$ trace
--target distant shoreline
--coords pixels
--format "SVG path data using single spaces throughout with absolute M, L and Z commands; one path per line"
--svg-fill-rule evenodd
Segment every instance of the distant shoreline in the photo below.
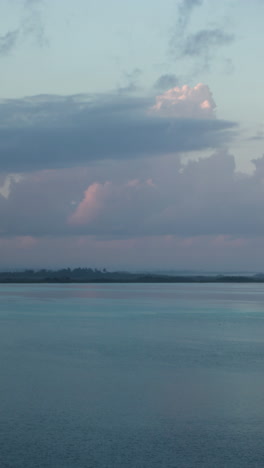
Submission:
M 196 283 L 238 283 L 242 284 L 251 283 L 264 283 L 264 274 L 246 275 L 231 274 L 199 275 L 174 275 L 151 273 L 109 272 L 105 270 L 95 270 L 87 268 L 78 268 L 71 270 L 70 268 L 55 271 L 47 270 L 27 270 L 20 272 L 0 272 L 0 284 L 90 284 L 100 283 L 107 284 L 118 283 L 122 284 L 127 283 Z

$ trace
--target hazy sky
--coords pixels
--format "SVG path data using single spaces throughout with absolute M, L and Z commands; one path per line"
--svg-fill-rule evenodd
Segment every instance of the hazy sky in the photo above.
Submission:
M 263 50 L 264 0 L 136 0 L 132 2 L 121 0 L 2 0 L 0 8 L 0 53 L 1 75 L 0 130 L 0 268 L 81 266 L 115 268 L 142 268 L 264 271 L 264 191 Z

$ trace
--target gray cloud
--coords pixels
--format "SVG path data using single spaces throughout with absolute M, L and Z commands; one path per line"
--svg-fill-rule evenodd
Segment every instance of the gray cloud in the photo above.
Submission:
M 181 33 L 184 31 L 187 26 L 190 19 L 190 17 L 194 8 L 202 5 L 203 1 L 204 0 L 183 0 L 179 3 L 178 10 L 177 33 Z
M 8 196 L 0 196 L 0 235 L 33 235 L 39 237 L 53 235 L 68 235 L 76 233 L 76 229 L 70 228 L 68 221 L 69 218 L 82 200 L 84 191 L 96 181 L 103 186 L 106 180 L 110 179 L 115 187 L 121 185 L 123 178 L 136 178 L 139 172 L 144 175 L 144 165 L 135 161 L 113 164 L 109 161 L 102 164 L 92 165 L 88 168 L 78 167 L 67 169 L 39 171 L 25 174 L 20 179 L 10 176 L 2 176 L 0 180 L 2 189 L 9 184 Z
M 18 42 L 19 36 L 19 31 L 18 29 L 16 30 L 10 31 L 5 34 L 0 36 L 0 56 L 9 55 L 16 46 Z
M 48 43 L 47 42 L 44 26 L 41 13 L 39 6 L 43 3 L 43 0 L 26 0 L 24 3 L 24 14 L 21 18 L 17 28 L 6 33 L 0 36 L 0 56 L 4 56 L 8 55 L 12 52 L 17 48 L 19 44 L 28 38 L 34 38 L 34 43 L 42 46 Z
M 125 72 L 124 75 L 124 85 L 122 85 L 118 86 L 118 92 L 123 93 L 129 93 L 137 91 L 139 87 L 138 83 L 139 79 L 142 74 L 142 70 L 138 68 L 136 68 L 130 72 Z
M 171 51 L 175 56 L 175 49 L 179 47 L 181 42 L 185 36 L 188 25 L 194 8 L 202 5 L 203 0 L 181 0 L 178 5 L 177 12 L 177 20 L 175 25 L 173 34 L 170 41 L 170 47 Z
M 173 235 L 186 237 L 190 236 L 219 235 L 239 237 L 264 235 L 263 202 L 264 158 L 254 161 L 256 171 L 251 175 L 236 173 L 234 157 L 226 152 L 222 151 L 214 154 L 210 157 L 190 162 L 184 167 L 179 164 L 167 168 L 162 172 L 151 178 L 151 183 L 137 183 L 120 187 L 106 186 L 102 184 L 91 193 L 87 194 L 80 205 L 81 212 L 76 211 L 81 221 L 76 223 L 77 232 L 92 233 L 96 235 L 109 234 L 124 236 L 131 234 L 135 236 L 150 235 Z M 100 199 L 99 207 L 95 202 Z M 92 207 L 94 211 L 90 217 Z M 169 170 L 173 173 L 168 176 Z
M 172 88 L 178 85 L 179 81 L 179 80 L 175 74 L 163 74 L 157 79 L 154 85 L 154 88 L 159 90 L 164 91 L 168 89 Z
M 252 136 L 247 139 L 250 141 L 260 141 L 264 140 L 264 131 L 262 130 L 260 130 L 256 132 L 255 135 Z
M 226 33 L 220 29 L 216 28 L 217 29 L 205 29 L 198 32 L 190 35 L 186 38 L 182 52 L 182 56 L 204 56 L 208 61 L 214 49 L 228 44 L 234 41 L 234 36 Z
M 227 142 L 232 136 L 232 130 L 234 123 L 218 120 L 210 120 L 204 119 L 163 117 L 148 111 L 153 103 L 152 99 L 126 97 L 118 94 L 96 96 L 41 96 L 17 100 L 3 100 L 0 105 L 0 163 L 3 171 L 16 172 L 21 172 L 45 168 L 68 167 L 87 164 L 93 161 L 112 159 L 118 159 L 123 160 L 145 156 L 152 156 L 185 151 L 191 151 L 218 147 Z
M 188 27 L 192 13 L 195 7 L 199 7 L 203 5 L 203 0 L 185 0 L 180 3 L 178 7 L 178 17 L 175 25 L 173 34 L 169 42 L 170 52 L 173 58 L 178 60 L 188 58 L 194 61 L 193 70 L 193 74 L 197 73 L 203 69 L 209 69 L 215 57 L 217 50 L 221 47 L 231 44 L 235 39 L 234 35 L 227 32 L 224 27 L 206 28 L 199 30 L 194 33 L 189 33 Z M 230 68 L 230 60 L 229 62 L 229 70 Z
M 216 236 L 250 237 L 264 235 L 263 204 L 264 188 L 264 158 L 254 161 L 255 171 L 252 175 L 236 173 L 234 157 L 223 150 L 208 157 L 182 165 L 179 160 L 159 158 L 149 168 L 148 178 L 127 179 L 127 173 L 119 180 L 109 181 L 108 167 L 101 182 L 95 181 L 89 171 L 50 171 L 28 174 L 25 178 L 13 183 L 9 198 L 0 197 L 1 236 L 27 235 L 40 237 L 52 235 L 59 236 L 93 235 L 107 238 L 122 238 L 148 236 L 176 235 L 181 237 Z

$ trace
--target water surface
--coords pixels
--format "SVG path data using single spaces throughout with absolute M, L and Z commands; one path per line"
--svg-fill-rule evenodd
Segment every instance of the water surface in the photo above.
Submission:
M 0 463 L 1 467 L 107 468 L 260 467 L 264 466 L 264 290 L 261 284 L 240 285 L 220 284 L 188 284 L 54 285 L 0 285 L 0 361 L 1 367 L 0 402 Z

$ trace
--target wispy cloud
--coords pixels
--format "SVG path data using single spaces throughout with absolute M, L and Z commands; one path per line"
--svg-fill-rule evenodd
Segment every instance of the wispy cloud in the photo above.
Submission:
M 129 93 L 137 91 L 139 86 L 138 85 L 140 77 L 142 74 L 142 70 L 138 68 L 134 68 L 131 72 L 124 72 L 123 77 L 124 84 L 118 86 L 118 92 L 123 93 Z
M 178 19 L 176 25 L 176 34 L 180 34 L 185 31 L 186 27 L 187 27 L 192 13 L 195 7 L 201 6 L 203 4 L 203 0 L 183 0 L 179 3 L 178 8 Z
M 177 84 L 178 86 L 179 81 L 178 77 L 174 74 L 162 74 L 156 81 L 154 84 L 154 88 L 162 91 L 167 90 L 176 86 Z
M 44 3 L 44 0 L 26 0 L 24 6 L 24 15 L 21 21 L 21 30 L 24 37 L 33 37 L 35 42 L 40 46 L 47 45 L 48 42 L 45 30 L 41 8 Z
M 235 35 L 226 31 L 224 27 L 217 26 L 213 28 L 211 27 L 205 27 L 195 32 L 190 32 L 188 27 L 190 22 L 191 16 L 195 8 L 203 6 L 203 0 L 184 0 L 178 4 L 177 19 L 172 36 L 170 40 L 170 52 L 173 58 L 178 60 L 183 59 L 191 59 L 193 62 L 193 69 L 196 71 L 200 69 L 210 69 L 212 63 L 218 49 L 231 44 L 235 39 Z
M 18 25 L 16 29 L 8 31 L 1 35 L 0 36 L 0 56 L 7 56 L 13 52 L 22 43 L 29 38 L 34 38 L 34 44 L 38 44 L 40 46 L 47 44 L 47 40 L 43 21 L 40 7 L 42 6 L 43 0 L 26 0 L 24 3 L 24 12 L 21 17 Z
M 18 42 L 20 32 L 19 29 L 15 29 L 17 30 L 10 31 L 0 36 L 0 56 L 4 56 L 10 54 L 12 51 L 16 46 Z
M 211 54 L 213 53 L 214 49 L 231 43 L 234 41 L 234 35 L 226 33 L 226 32 L 218 28 L 213 29 L 205 29 L 201 30 L 196 33 L 188 35 L 183 45 L 182 56 L 201 56 L 208 60 L 211 58 Z
M 264 140 L 264 132 L 261 128 L 261 130 L 259 130 L 252 136 L 247 139 L 250 141 L 260 141 Z

